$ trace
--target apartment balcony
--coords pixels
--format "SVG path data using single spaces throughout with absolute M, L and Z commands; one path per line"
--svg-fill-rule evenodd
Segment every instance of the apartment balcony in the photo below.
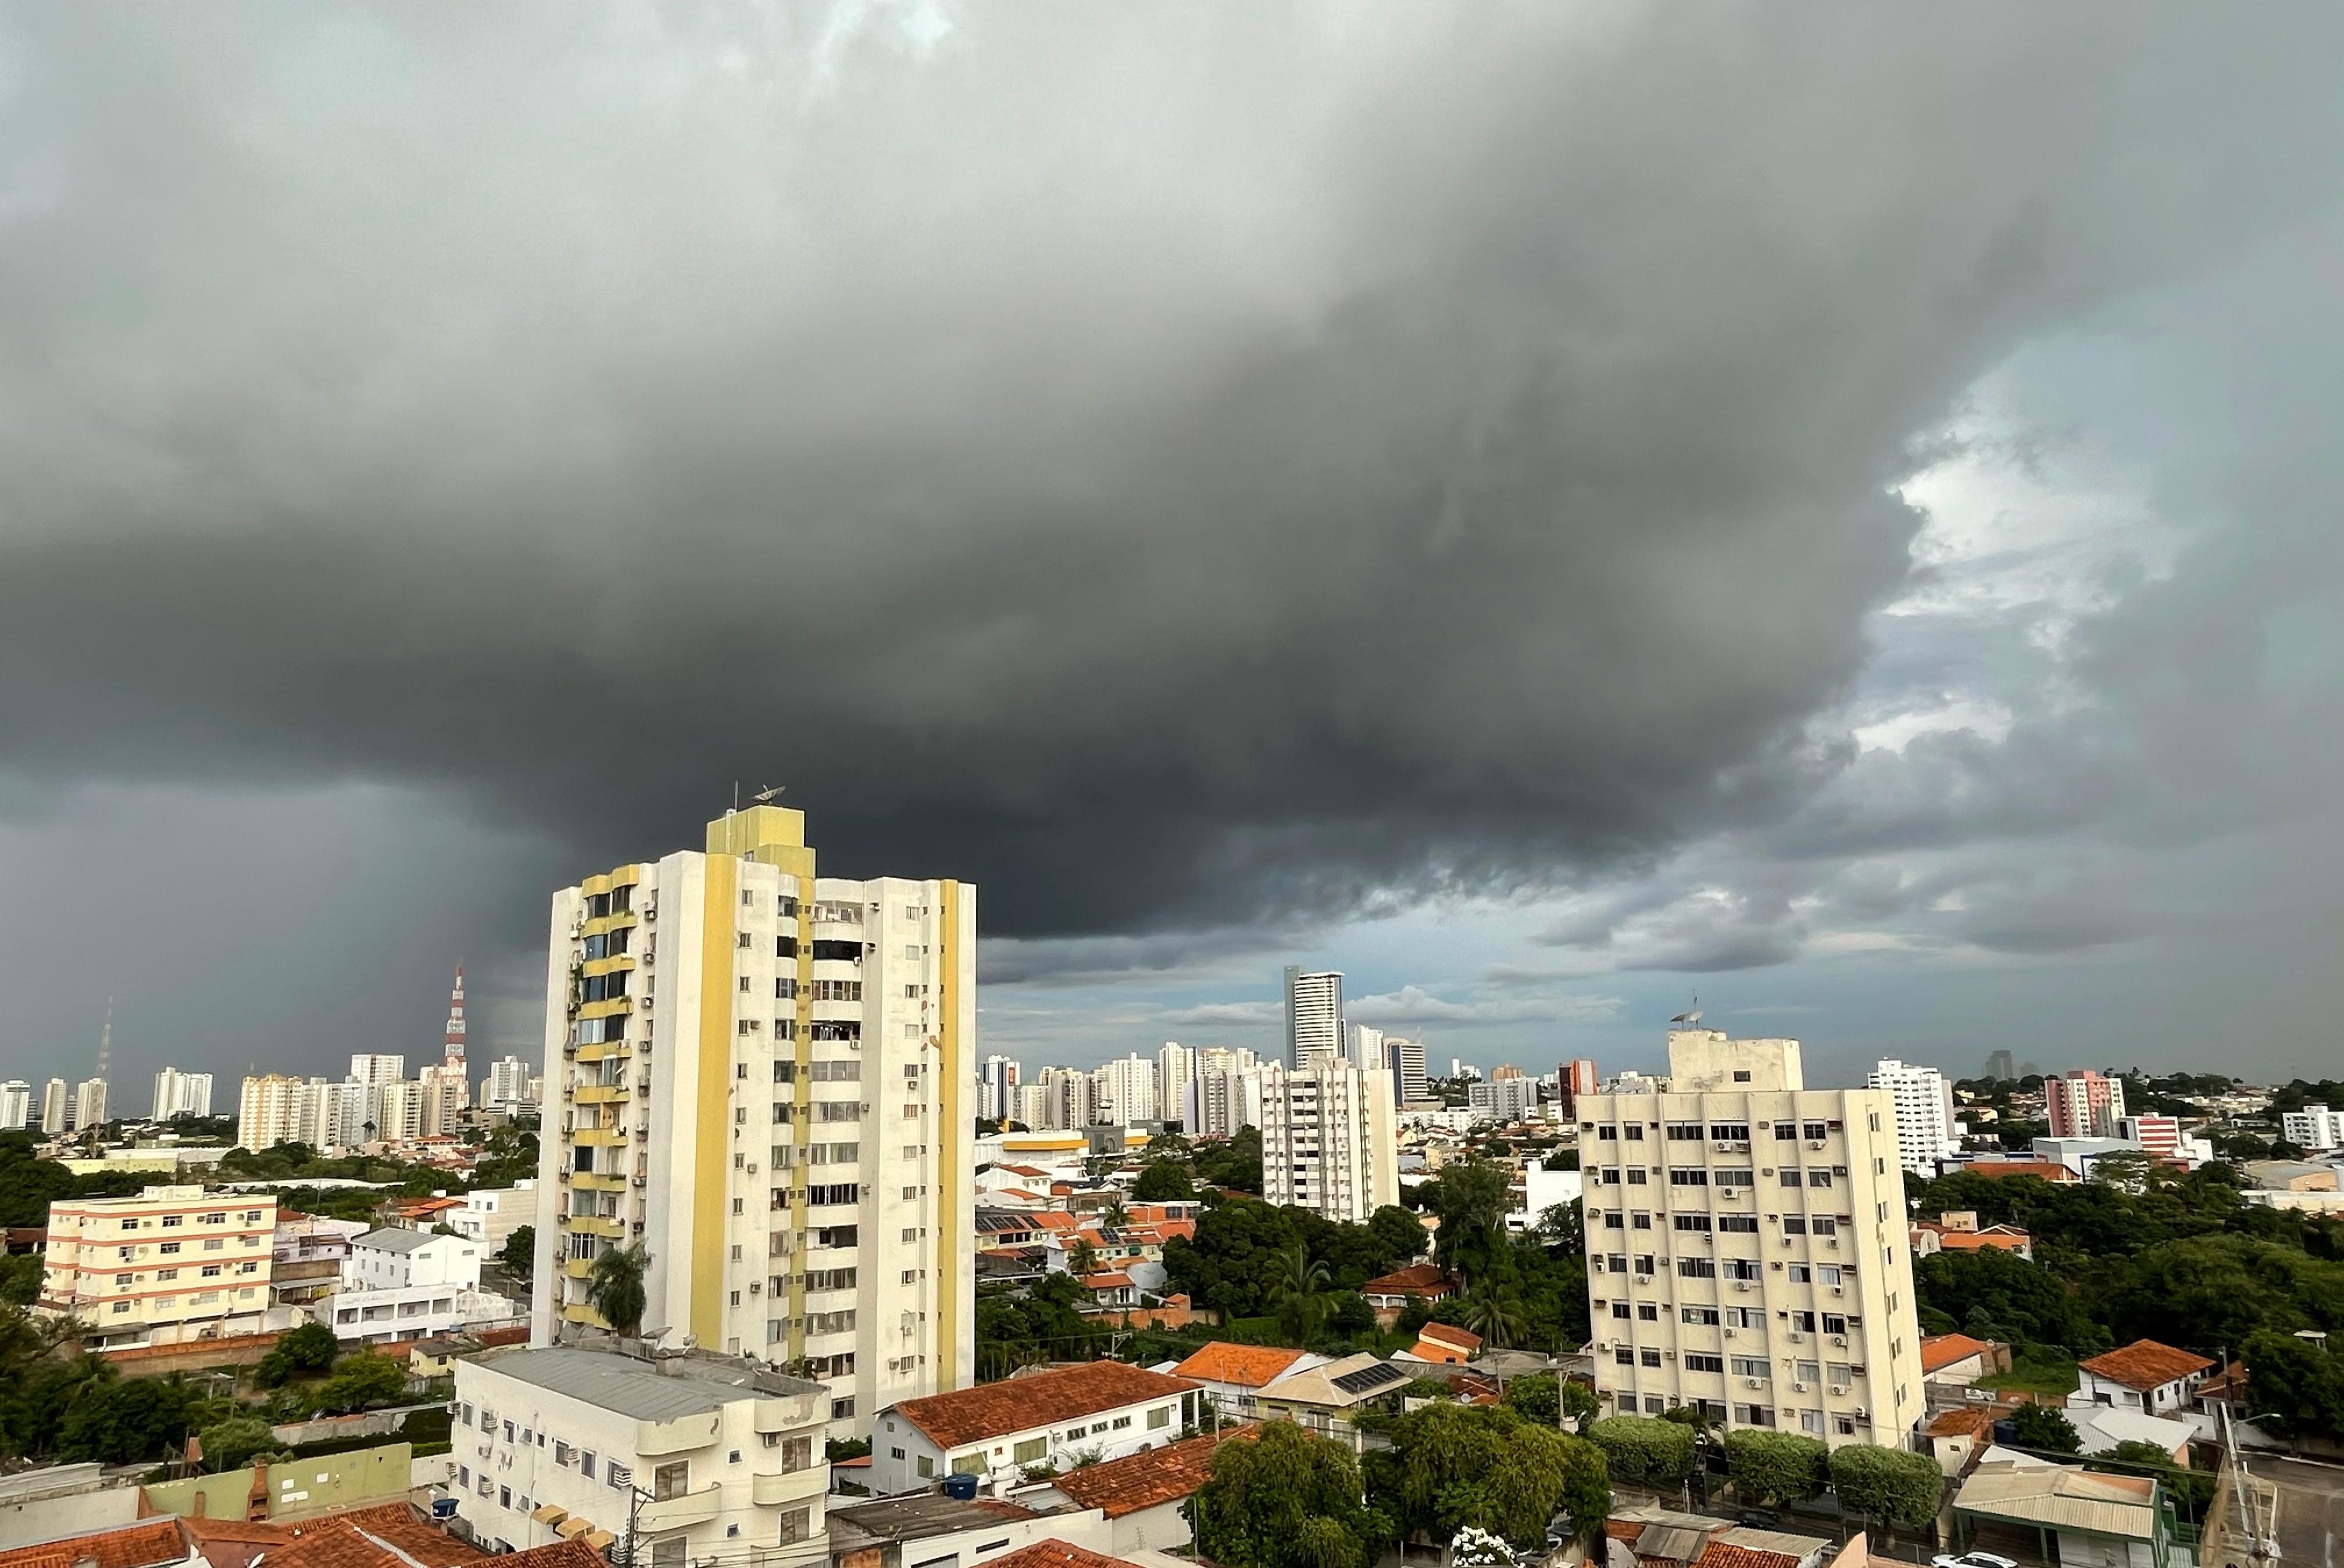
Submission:
M 569 1228 L 577 1232 L 621 1241 L 626 1234 L 626 1222 L 621 1218 L 600 1216 L 571 1216 L 566 1218 Z
M 616 1147 L 628 1142 L 629 1134 L 624 1128 L 589 1128 L 571 1131 L 567 1136 L 574 1143 L 593 1146 Z
M 607 1041 L 594 1044 L 580 1045 L 574 1048 L 575 1060 L 581 1062 L 597 1062 L 612 1059 L 627 1059 L 632 1055 L 632 1047 L 624 1041 Z
M 629 1098 L 631 1091 L 625 1082 L 611 1084 L 579 1085 L 574 1091 L 574 1101 L 579 1103 L 622 1103 Z
M 793 1472 L 756 1474 L 752 1481 L 752 1502 L 758 1506 L 764 1507 L 786 1505 L 822 1496 L 827 1490 L 829 1477 L 826 1464 L 816 1463 Z
M 628 1182 L 623 1175 L 611 1173 L 572 1172 L 571 1178 L 572 1184 L 579 1190 L 618 1192 L 626 1190 Z
M 591 1275 L 592 1260 L 578 1258 L 571 1258 L 564 1261 L 564 1271 L 567 1277 L 577 1280 L 586 1280 Z
M 721 1483 L 712 1483 L 707 1486 L 671 1497 L 642 1504 L 639 1516 L 639 1528 L 646 1532 L 658 1532 L 705 1523 L 714 1518 L 721 1510 Z

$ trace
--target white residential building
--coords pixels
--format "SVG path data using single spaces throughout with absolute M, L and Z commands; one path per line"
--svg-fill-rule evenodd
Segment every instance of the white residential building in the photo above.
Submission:
M 167 1121 L 181 1115 L 210 1116 L 213 1098 L 213 1079 L 210 1073 L 188 1073 L 167 1065 L 156 1074 L 151 1120 Z
M 979 1073 L 977 1094 L 977 1114 L 982 1118 L 1000 1121 L 1015 1119 L 1016 1107 L 1015 1092 L 1020 1084 L 1020 1063 L 1001 1054 L 986 1057 Z
M 101 1126 L 109 1121 L 108 1101 L 109 1086 L 106 1078 L 93 1077 L 83 1081 L 75 1087 L 71 1127 L 78 1131 Z
M 1959 1152 L 1951 1086 L 1939 1069 L 1892 1060 L 1881 1060 L 1868 1076 L 1868 1086 L 1889 1092 L 1894 1106 L 1900 1163 L 1907 1171 L 1925 1176 L 1933 1174 L 1939 1158 Z
M 1401 1104 L 1427 1099 L 1430 1095 L 1427 1075 L 1425 1044 L 1420 1040 L 1388 1036 L 1385 1040 L 1385 1065 L 1393 1075 L 1396 1099 Z
M 1731 1428 L 1782 1429 L 1824 1439 L 1901 1446 L 1923 1412 L 1923 1378 L 1893 1101 L 1885 1090 L 1806 1090 L 1796 1040 L 1732 1040 L 1718 1030 L 1672 1030 L 1668 1079 L 1581 1099 L 1579 1111 L 1597 1386 L 1605 1406 L 1625 1414 L 1694 1405 Z
M 244 1078 L 239 1095 L 237 1138 L 239 1145 L 256 1153 L 283 1143 L 304 1141 L 301 1115 L 303 1084 L 300 1079 L 286 1075 L 271 1074 Z
M 820 1368 L 838 1437 L 867 1435 L 876 1408 L 971 1381 L 974 1357 L 973 1070 L 976 1043 L 975 889 L 958 880 L 817 877 L 802 811 L 762 805 L 709 823 L 704 848 L 614 869 L 553 895 L 551 912 L 544 1121 L 532 1342 L 601 1325 L 584 1292 L 595 1256 L 613 1245 L 640 1244 L 646 1254 L 644 1337 Z
M 369 1087 L 376 1087 L 406 1079 L 404 1054 L 355 1053 L 350 1057 L 349 1077 Z
M 773 1568 L 827 1560 L 824 1501 L 830 1483 L 824 1445 L 831 1395 L 823 1386 L 740 1358 L 680 1351 L 647 1357 L 631 1342 L 600 1341 L 584 1345 L 496 1351 L 457 1362 L 452 1452 L 457 1513 L 490 1550 L 523 1549 L 572 1537 L 604 1553 L 633 1531 L 634 1562 L 647 1568 L 737 1561 Z
M 1157 1064 L 1135 1052 L 1124 1058 L 1111 1060 L 1096 1070 L 1100 1119 L 1124 1125 L 1157 1119 Z
M 369 1109 L 362 1130 L 366 1141 L 408 1142 L 424 1135 L 426 1095 L 423 1085 L 415 1081 L 396 1080 L 368 1085 L 365 1093 Z
M 1206 1046 L 1197 1050 L 1180 1113 L 1186 1135 L 1228 1138 L 1248 1124 L 1259 1127 L 1262 1073 L 1254 1053 L 1248 1050 Z
M 1014 1085 L 1010 1087 L 1011 1109 L 1009 1119 L 1030 1130 L 1046 1129 L 1051 1125 L 1052 1094 L 1048 1085 L 1036 1081 Z
M 1284 1017 L 1287 1051 L 1284 1065 L 1290 1070 L 1300 1069 L 1318 1060 L 1339 1058 L 1344 1050 L 1341 971 L 1306 972 L 1298 966 L 1288 966 L 1284 972 Z
M 312 1314 L 342 1340 L 367 1344 L 390 1343 L 517 1320 L 520 1303 L 478 1289 L 483 1250 L 480 1242 L 460 1235 L 393 1228 L 369 1231 L 353 1238 L 342 1267 L 340 1289 L 312 1307 Z
M 1510 1231 L 1521 1231 L 1536 1230 L 1549 1208 L 1579 1203 L 1582 1197 L 1583 1172 L 1576 1168 L 1549 1167 L 1540 1159 L 1526 1160 L 1518 1185 L 1510 1188 L 1510 1207 L 1505 1221 Z
M 277 1199 L 213 1192 L 193 1184 L 150 1186 L 135 1197 L 56 1201 L 50 1205 L 43 1286 L 34 1311 L 43 1315 L 76 1317 L 90 1327 L 85 1344 L 93 1349 L 185 1342 L 261 1332 L 269 1303 Z
M 1024 1466 L 1051 1464 L 1063 1471 L 1083 1462 L 1112 1460 L 1172 1441 L 1204 1412 L 1197 1383 L 1105 1359 L 995 1383 L 896 1403 L 882 1412 L 873 1432 L 870 1483 L 875 1494 L 888 1495 L 918 1489 L 955 1473 L 976 1475 L 982 1484 L 1015 1480 Z
M 1474 1081 L 1468 1085 L 1468 1105 L 1478 1121 L 1507 1124 L 1536 1119 L 1539 1113 L 1539 1080 L 1520 1076 Z
M 1341 1059 L 1323 1059 L 1298 1071 L 1274 1066 L 1262 1070 L 1262 1152 L 1266 1200 L 1272 1203 L 1298 1206 L 1337 1221 L 1365 1221 L 1378 1208 L 1399 1202 L 1398 1152 L 1390 1077 L 1385 1072 L 1362 1072 Z
M 484 1082 L 481 1102 L 484 1109 L 508 1111 L 534 1106 L 535 1101 L 531 1087 L 533 1072 L 530 1064 L 516 1057 L 509 1055 L 490 1064 Z
M 55 1135 L 68 1130 L 72 1112 L 72 1099 L 69 1087 L 63 1079 L 52 1078 L 44 1086 L 41 1109 L 41 1130 L 45 1134 Z
M 1092 1071 L 1066 1066 L 1043 1069 L 1038 1081 L 1045 1091 L 1044 1121 L 1027 1124 L 1038 1130 L 1070 1131 L 1097 1124 L 1105 1120 L 1100 1079 Z
M 1346 1055 L 1352 1064 L 1363 1071 L 1389 1070 L 1385 1050 L 1386 1034 L 1381 1030 L 1359 1023 L 1346 1023 Z
M 1197 1052 L 1192 1048 L 1168 1040 L 1158 1050 L 1156 1057 L 1157 1115 L 1167 1121 L 1185 1119 L 1187 1093 L 1194 1076 Z
M 298 1140 L 320 1149 L 352 1148 L 363 1142 L 367 1089 L 354 1081 L 336 1081 L 314 1076 L 298 1089 Z
M 32 1121 L 33 1089 L 28 1081 L 13 1080 L 0 1083 L 0 1130 L 17 1130 L 26 1128 Z
M 460 1195 L 461 1206 L 446 1211 L 440 1220 L 462 1237 L 478 1244 L 484 1259 L 500 1253 L 516 1229 L 536 1223 L 539 1198 L 534 1179 L 523 1179 L 510 1189 L 476 1190 Z
M 2344 1114 L 2331 1110 L 2324 1104 L 2308 1104 L 2301 1111 L 2281 1113 L 2281 1136 L 2288 1141 L 2309 1151 L 2324 1151 L 2344 1147 Z

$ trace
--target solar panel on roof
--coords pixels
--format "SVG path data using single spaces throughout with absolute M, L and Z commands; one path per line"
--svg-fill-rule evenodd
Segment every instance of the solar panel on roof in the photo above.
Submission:
M 1388 1362 L 1379 1362 L 1330 1379 L 1332 1386 L 1347 1393 L 1357 1394 L 1390 1383 L 1408 1381 L 1408 1374 Z

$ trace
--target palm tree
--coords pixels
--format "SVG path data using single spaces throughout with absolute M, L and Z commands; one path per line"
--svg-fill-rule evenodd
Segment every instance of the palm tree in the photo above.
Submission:
M 1468 1297 L 1462 1304 L 1463 1325 L 1480 1337 L 1486 1346 L 1491 1349 L 1507 1349 L 1525 1334 L 1527 1328 L 1527 1316 L 1517 1295 L 1513 1292 L 1484 1290 Z
M 1129 1213 L 1122 1200 L 1118 1196 L 1103 1211 L 1101 1217 L 1103 1223 L 1109 1228 L 1119 1229 L 1129 1223 Z
M 1068 1251 L 1069 1271 L 1078 1278 L 1096 1271 L 1098 1265 L 1097 1249 L 1087 1239 L 1078 1239 Z
M 621 1248 L 608 1248 L 595 1258 L 587 1283 L 587 1301 L 617 1334 L 630 1337 L 639 1332 L 647 1302 L 644 1280 L 649 1260 L 640 1243 Z
M 1321 1302 L 1320 1294 L 1331 1281 L 1327 1263 L 1310 1259 L 1303 1243 L 1296 1242 L 1279 1251 L 1278 1270 L 1268 1292 L 1271 1301 L 1278 1305 L 1282 1317 L 1290 1310 L 1293 1319 L 1291 1325 L 1307 1344 L 1315 1337 Z

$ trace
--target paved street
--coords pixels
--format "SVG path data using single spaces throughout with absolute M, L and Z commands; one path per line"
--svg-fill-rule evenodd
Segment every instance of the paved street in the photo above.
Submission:
M 2339 1559 L 2339 1537 L 2344 1537 L 2344 1466 L 2259 1457 L 2248 1461 L 2249 1473 L 2278 1487 L 2277 1534 L 2282 1568 L 2344 1568 Z

